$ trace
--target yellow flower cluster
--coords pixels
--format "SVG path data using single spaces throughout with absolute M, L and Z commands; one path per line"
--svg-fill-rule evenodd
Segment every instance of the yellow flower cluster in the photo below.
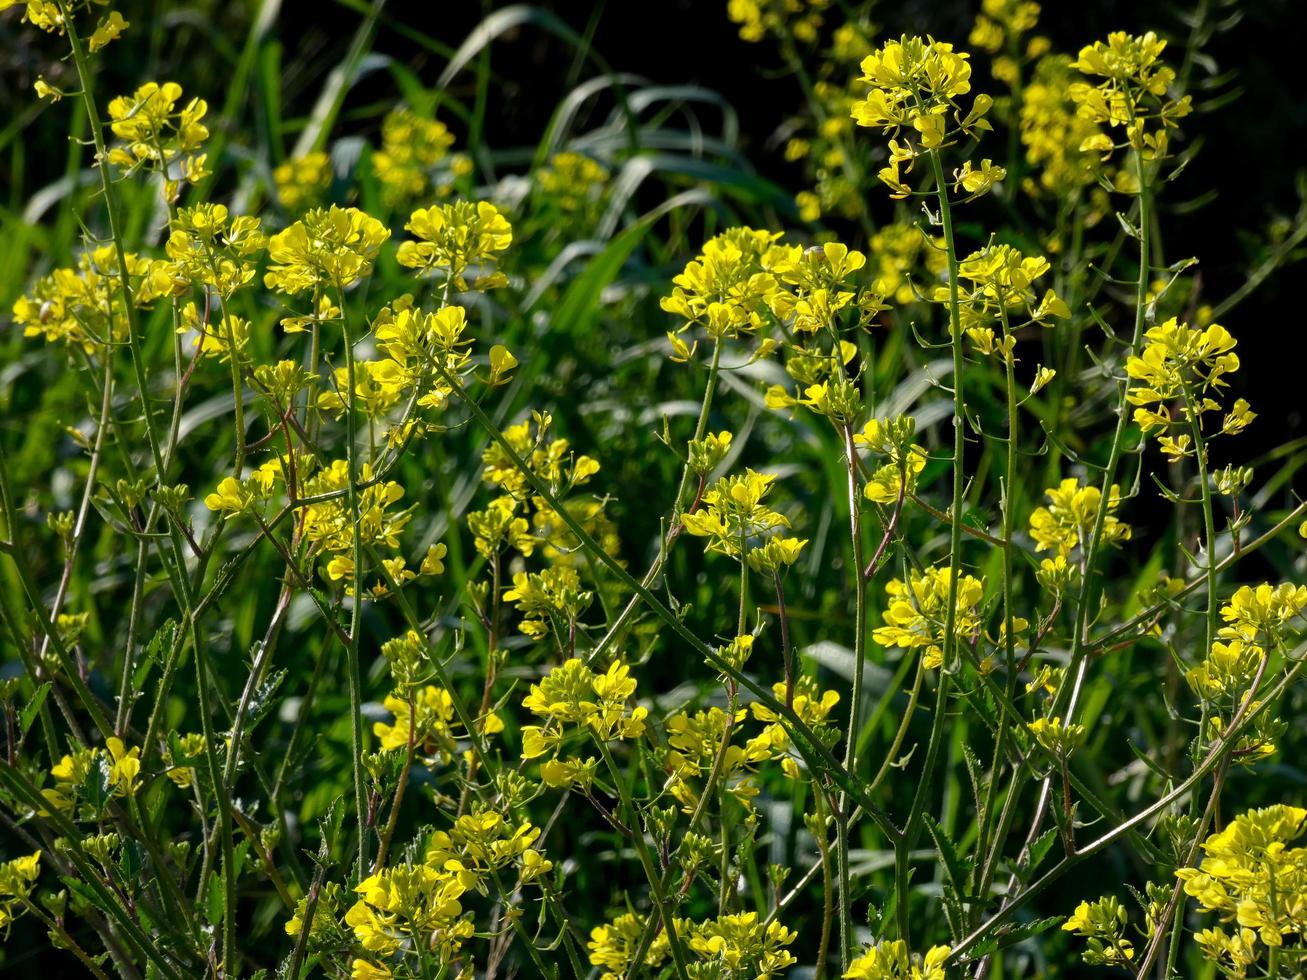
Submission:
M 1123 905 L 1115 897 L 1107 896 L 1092 902 L 1082 901 L 1060 928 L 1088 940 L 1084 958 L 1089 965 L 1128 968 L 1133 960 L 1135 953 L 1132 942 L 1123 935 L 1129 917 Z
M 429 755 L 438 750 L 447 759 L 453 756 L 454 743 L 450 732 L 455 712 L 452 697 L 444 688 L 427 684 L 413 692 L 411 706 L 409 699 L 395 694 L 387 695 L 382 705 L 395 717 L 392 723 L 377 721 L 372 729 L 378 738 L 382 749 L 387 751 L 407 748 L 411 742 Z
M 332 181 L 332 168 L 330 155 L 321 151 L 312 151 L 303 155 L 287 159 L 273 170 L 273 179 L 277 200 L 285 211 L 291 214 L 300 214 L 307 209 L 321 206 Z
M 1186 894 L 1196 899 L 1202 911 L 1217 913 L 1222 923 L 1237 927 L 1231 934 L 1219 925 L 1202 931 L 1195 938 L 1207 957 L 1241 977 L 1272 948 L 1291 950 L 1295 960 L 1301 955 L 1307 935 L 1307 848 L 1289 846 L 1307 831 L 1307 810 L 1293 806 L 1275 805 L 1245 812 L 1203 842 L 1204 857 L 1198 868 L 1182 868 L 1176 872 Z
M 624 980 L 634 963 L 646 925 L 646 919 L 632 911 L 615 917 L 611 922 L 592 928 L 588 945 L 590 964 L 604 969 L 599 980 Z M 666 931 L 660 929 L 646 950 L 640 965 L 657 969 L 667 958 L 670 951 L 669 937 Z M 681 923 L 677 922 L 677 932 L 681 933 Z
M 314 288 L 344 290 L 370 273 L 381 245 L 389 238 L 390 231 L 376 219 L 356 208 L 341 208 L 334 205 L 327 209 L 313 209 L 282 231 L 272 236 L 268 243 L 270 266 L 265 275 L 265 284 L 269 289 L 293 295 Z
M 98 819 L 111 798 L 131 796 L 136 792 L 141 768 L 139 746 L 128 748 L 120 738 L 111 735 L 103 748 L 81 748 L 65 756 L 49 771 L 56 784 L 42 791 L 46 802 L 59 811 L 78 817 L 85 816 L 89 819 Z M 79 802 L 85 810 L 79 812 Z
M 383 199 L 389 208 L 400 208 L 431 197 L 446 198 L 453 192 L 453 179 L 471 172 L 471 160 L 461 155 L 450 156 L 449 149 L 455 141 L 445 124 L 435 119 L 425 118 L 405 106 L 390 111 L 382 121 L 381 147 L 372 154 L 373 169 L 382 186 Z
M 220 299 L 227 300 L 241 287 L 252 281 L 255 275 L 254 259 L 267 243 L 258 218 L 247 216 L 230 217 L 227 208 L 220 204 L 202 204 L 191 208 L 179 210 L 170 224 L 170 235 L 164 250 L 175 265 L 172 275 L 196 288 L 214 290 Z
M 13 859 L 0 864 L 0 933 L 7 935 L 11 925 L 26 912 L 35 883 L 39 876 L 41 852 L 38 850 L 30 855 Z
M 182 96 L 182 88 L 174 82 L 163 83 L 149 82 L 139 87 L 132 95 L 115 98 L 109 103 L 110 129 L 124 144 L 109 150 L 109 162 L 130 169 L 146 166 L 163 175 L 166 200 L 176 201 L 182 182 L 196 183 L 207 175 L 204 154 L 199 152 L 210 133 L 202 121 L 207 113 L 207 104 L 204 99 L 193 98 L 179 109 L 177 105 Z
M 1096 186 L 1096 175 L 1104 169 L 1096 154 L 1081 148 L 1099 134 L 1097 124 L 1079 113 L 1070 93 L 1080 76 L 1073 70 L 1070 55 L 1051 54 L 1040 59 L 1035 65 L 1032 80 L 1022 89 L 1019 116 L 1019 130 L 1027 161 L 1038 177 L 1027 177 L 1022 187 L 1029 192 L 1039 190 L 1053 198 L 1088 192 L 1097 203 L 1092 212 L 1095 221 L 1107 207 L 1105 197 Z
M 771 298 L 782 289 L 775 276 L 765 269 L 763 260 L 781 233 L 742 228 L 731 229 L 705 243 L 702 253 L 687 264 L 683 272 L 674 277 L 672 294 L 661 299 L 661 309 L 684 320 L 683 326 L 668 334 L 675 360 L 688 360 L 693 350 L 680 336 L 697 324 L 714 340 L 737 339 L 742 335 L 756 333 L 764 324 Z
M 911 573 L 908 582 L 895 578 L 886 587 L 887 607 L 883 615 L 885 625 L 875 629 L 872 635 L 873 641 L 883 646 L 908 649 L 923 648 L 925 667 L 936 668 L 942 665 L 951 577 L 951 570 L 947 567 L 933 567 L 919 573 Z M 982 580 L 970 575 L 962 575 L 958 582 L 955 611 L 954 636 L 960 641 L 977 634 L 980 628 L 980 604 L 983 598 L 984 588 Z
M 859 126 L 878 129 L 895 137 L 905 128 L 915 132 L 921 149 L 935 151 L 960 134 L 973 136 L 992 127 L 985 118 L 994 101 L 986 94 L 977 95 L 965 113 L 957 100 L 971 91 L 969 54 L 955 51 L 951 43 L 905 36 L 868 55 L 861 63 L 861 81 L 872 87 L 865 98 L 854 103 L 850 112 Z M 877 175 L 898 199 L 912 192 L 903 181 L 904 165 L 909 172 L 920 152 L 909 142 L 889 139 L 890 161 Z M 950 114 L 955 126 L 950 128 Z
M 561 638 L 570 635 L 579 617 L 589 605 L 593 597 L 592 591 L 582 589 L 579 575 L 575 569 L 565 564 L 545 569 L 539 573 L 527 572 L 514 572 L 512 587 L 504 591 L 503 600 L 513 603 L 525 617 L 519 625 L 520 631 L 535 639 L 540 639 L 547 635 L 551 625 L 556 623 L 555 631 Z
M 1030 0 L 982 0 L 981 8 L 969 37 L 970 45 L 993 56 L 992 69 L 994 77 L 1012 87 L 1018 83 L 1020 70 L 1019 47 L 1021 36 L 1031 31 L 1037 23 L 1041 9 L 1039 4 Z M 1032 37 L 1027 46 L 1027 55 L 1034 57 L 1046 50 L 1049 44 L 1047 37 Z
M 1127 359 L 1126 372 L 1133 383 L 1128 394 L 1129 402 L 1135 406 L 1134 419 L 1146 433 L 1159 432 L 1159 446 L 1172 460 L 1196 453 L 1196 445 L 1190 433 L 1176 429 L 1197 427 L 1202 433 L 1202 415 L 1208 412 L 1221 410 L 1222 405 L 1211 396 L 1227 385 L 1226 376 L 1239 369 L 1239 358 L 1233 351 L 1238 341 L 1223 327 L 1214 323 L 1202 329 L 1188 326 L 1173 317 L 1145 333 L 1146 344 L 1141 354 Z M 1239 398 L 1224 416 L 1219 433 L 1232 436 L 1241 432 L 1257 417 L 1246 400 Z M 1182 401 L 1178 419 L 1172 416 L 1170 402 Z
M 594 159 L 582 153 L 563 151 L 552 155 L 544 166 L 535 171 L 535 179 L 546 204 L 560 212 L 564 218 L 576 227 L 585 227 L 598 219 L 611 175 L 608 169 Z
M 874 277 L 872 291 L 903 307 L 924 297 L 914 283 L 914 276 L 928 282 L 937 280 L 947 272 L 947 256 L 942 239 L 928 235 L 919 226 L 900 222 L 880 226 L 871 240 L 869 248 L 871 268 Z
M 1037 508 L 1030 516 L 1030 534 L 1036 545 L 1036 551 L 1053 550 L 1061 558 L 1069 558 L 1077 547 L 1084 553 L 1095 525 L 1101 501 L 1101 492 L 1098 487 L 1084 484 L 1076 478 L 1070 477 L 1062 480 L 1057 487 L 1045 490 L 1050 505 Z M 1131 527 L 1121 522 L 1115 515 L 1120 505 L 1120 487 L 1113 484 L 1110 489 L 1107 513 L 1099 536 L 1104 543 L 1115 544 L 1129 540 L 1132 534 Z
M 915 420 L 905 415 L 884 420 L 872 419 L 865 424 L 862 432 L 854 436 L 854 443 L 888 460 L 869 475 L 862 495 L 872 503 L 892 505 L 915 493 L 919 476 L 928 459 L 925 449 L 911 441 L 915 430 Z
M 515 867 L 520 884 L 531 884 L 552 869 L 552 863 L 533 847 L 541 831 L 527 822 L 512 824 L 492 810 L 480 809 L 459 817 L 449 831 L 434 833 L 423 863 L 409 862 L 373 873 L 354 889 L 359 897 L 344 917 L 362 948 L 381 964 L 361 959 L 353 963 L 353 977 L 392 977 L 391 963 L 402 963 L 414 969 L 444 968 L 457 958 L 464 943 L 476 933 L 470 912 L 465 912 L 461 899 L 469 890 L 482 890 L 506 869 Z M 287 924 L 287 932 L 299 933 L 298 917 Z
M 683 515 L 681 520 L 686 531 L 695 536 L 708 538 L 707 549 L 747 562 L 757 571 L 776 571 L 795 562 L 807 541 L 784 536 L 782 531 L 791 527 L 788 519 L 765 503 L 775 478 L 749 470 L 739 476 L 725 476 L 704 493 L 701 507 L 694 512 Z
M 776 920 L 766 921 L 754 911 L 725 915 L 698 923 L 679 919 L 675 923 L 677 934 L 682 936 L 694 961 L 690 964 L 691 976 L 716 977 L 751 977 L 757 980 L 768 980 L 798 961 L 786 948 L 797 939 L 797 934 Z M 645 917 L 628 912 L 592 930 L 588 945 L 591 965 L 605 968 L 600 980 L 618 980 L 629 975 L 646 926 Z M 642 965 L 656 968 L 665 962 L 671 949 L 665 932 L 661 930 L 644 955 Z
M 1166 43 L 1150 31 L 1140 37 L 1114 31 L 1107 39 L 1082 48 L 1072 66 L 1085 75 L 1101 80 L 1094 84 L 1079 82 L 1070 87 L 1070 95 L 1079 107 L 1079 114 L 1095 124 L 1126 128 L 1126 143 L 1148 161 L 1167 155 L 1170 129 L 1193 109 L 1189 95 L 1174 101 L 1168 98 L 1168 90 L 1175 80 L 1175 71 L 1160 59 Z M 1117 147 L 1110 136 L 1101 132 L 1082 142 L 1081 149 L 1099 152 L 1106 158 Z
M 470 267 L 495 265 L 498 254 L 508 249 L 512 241 L 512 226 L 493 204 L 485 201 L 475 202 L 458 201 L 451 204 L 414 210 L 405 228 L 417 239 L 402 242 L 396 256 L 401 265 L 423 273 L 440 272 L 447 286 L 460 290 L 470 288 L 465 274 Z M 473 281 L 472 289 L 484 290 L 507 285 L 507 278 L 501 271 L 483 273 Z
M 672 774 L 667 788 L 687 813 L 692 813 L 699 804 L 700 795 L 690 781 L 702 778 L 718 765 L 717 786 L 748 808 L 759 791 L 751 778 L 758 764 L 773 757 L 770 733 L 765 732 L 747 739 L 742 746 L 732 741 L 748 714 L 741 708 L 733 716 L 714 706 L 694 712 L 679 712 L 666 720 L 665 729 L 669 751 L 667 761 Z M 731 739 L 723 751 L 722 745 L 728 734 Z
M 524 707 L 548 723 L 544 726 L 526 726 L 522 728 L 523 759 L 534 759 L 558 748 L 566 733 L 565 726 L 571 725 L 587 730 L 595 738 L 604 741 L 638 739 L 644 732 L 648 710 L 642 706 L 632 707 L 629 702 L 637 687 L 627 665 L 615 660 L 604 673 L 592 671 L 580 658 L 572 658 L 553 669 L 531 688 L 523 703 Z
M 945 962 L 951 950 L 949 946 L 934 946 L 922 957 L 913 956 L 903 940 L 883 940 L 870 947 L 863 953 L 850 962 L 847 970 L 842 975 L 845 980 L 946 980 Z
M 830 6 L 831 0 L 728 0 L 727 11 L 730 20 L 739 25 L 739 38 L 748 42 L 760 42 L 768 33 L 783 37 L 791 37 L 806 44 L 817 40 L 823 21 L 823 12 Z
M 1012 360 L 1015 343 L 1014 330 L 1033 325 L 1050 327 L 1054 318 L 1069 318 L 1070 310 L 1052 289 L 1046 289 L 1041 296 L 1033 284 L 1051 269 L 1048 260 L 1041 256 L 1026 256 L 1007 244 L 991 244 L 968 255 L 959 263 L 959 297 L 961 301 L 961 325 L 976 351 L 987 356 L 996 355 L 1002 360 Z M 933 297 L 936 302 L 949 302 L 949 287 L 936 287 Z
M 29 294 L 19 297 L 12 306 L 14 322 L 23 328 L 24 337 L 42 337 L 47 343 L 63 343 L 81 348 L 89 354 L 101 351 L 109 344 L 126 342 L 128 335 L 128 320 L 117 254 L 112 245 L 104 245 L 82 252 L 75 267 L 58 268 L 37 280 Z M 158 299 L 176 294 L 185 285 L 178 283 L 173 263 L 126 253 L 127 274 L 133 303 L 138 309 L 147 309 Z

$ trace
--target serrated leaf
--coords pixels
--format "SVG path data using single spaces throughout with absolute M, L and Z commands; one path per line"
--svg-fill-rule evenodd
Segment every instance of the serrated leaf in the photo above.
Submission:
M 980 942 L 968 952 L 968 960 L 973 961 L 1002 949 L 1010 947 L 1035 936 L 1059 924 L 1064 920 L 1065 916 L 1053 916 L 1001 930 Z
M 20 735 L 25 735 L 33 724 L 51 688 L 51 682 L 44 682 L 37 689 L 30 701 L 22 709 L 19 716 L 20 726 Z

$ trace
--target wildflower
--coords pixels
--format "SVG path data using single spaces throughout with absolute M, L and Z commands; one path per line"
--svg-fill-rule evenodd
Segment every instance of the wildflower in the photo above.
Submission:
M 41 852 L 39 850 L 29 855 L 0 863 L 0 932 L 7 934 L 10 925 L 25 913 L 35 883 L 39 876 Z
M 1151 31 L 1139 36 L 1114 31 L 1107 39 L 1082 48 L 1072 67 L 1099 82 L 1079 82 L 1071 86 L 1070 95 L 1079 107 L 1079 114 L 1097 124 L 1126 128 L 1127 142 L 1147 160 L 1166 156 L 1170 129 L 1192 110 L 1190 96 L 1171 101 L 1166 95 L 1176 76 L 1174 70 L 1160 59 L 1167 44 Z M 1113 147 L 1111 139 L 1103 135 L 1087 139 L 1081 146 L 1110 153 Z
M 373 874 L 354 888 L 359 898 L 347 912 L 344 920 L 364 950 L 382 960 L 388 960 L 401 949 L 419 945 L 442 966 L 448 964 L 474 932 L 472 920 L 464 912 L 460 899 L 467 888 L 464 877 L 428 863 L 405 863 Z
M 683 272 L 673 278 L 674 290 L 660 301 L 661 309 L 683 319 L 683 325 L 668 335 L 681 360 L 688 358 L 689 350 L 680 339 L 681 334 L 698 324 L 714 340 L 737 339 L 743 335 L 756 333 L 764 325 L 771 301 L 781 288 L 776 277 L 764 269 L 763 258 L 780 234 L 743 227 L 731 229 L 705 243 L 700 255 L 687 264 Z
M 863 953 L 850 962 L 848 970 L 842 975 L 845 980 L 945 980 L 944 963 L 951 950 L 946 946 L 934 946 L 921 959 L 911 955 L 905 942 L 901 940 L 883 940 L 870 947 Z
M 576 725 L 588 729 L 596 738 L 606 741 L 638 738 L 643 734 L 648 711 L 643 707 L 630 707 L 627 703 L 636 690 L 636 680 L 630 677 L 629 667 L 615 660 L 603 674 L 592 671 L 580 659 L 574 658 L 563 662 L 532 686 L 522 705 L 540 718 L 560 723 Z M 537 726 L 523 728 L 524 745 L 529 733 L 534 740 L 541 732 Z M 528 754 L 524 750 L 524 758 L 542 754 L 544 750 Z
M 862 81 L 872 87 L 865 98 L 853 104 L 851 113 L 858 125 L 877 129 L 896 136 L 905 127 L 916 132 L 922 147 L 927 150 L 938 149 L 952 133 L 948 131 L 947 116 L 951 109 L 958 131 L 966 133 L 992 128 L 984 118 L 993 101 L 988 95 L 977 95 L 969 112 L 963 114 L 956 100 L 971 91 L 969 54 L 954 51 L 953 45 L 928 39 L 904 36 L 897 41 L 891 41 L 862 60 Z M 911 162 L 916 152 L 893 143 L 897 156 L 891 167 L 896 176 L 899 161 Z
M 872 639 L 879 645 L 909 649 L 923 647 L 925 667 L 934 668 L 942 666 L 951 571 L 948 567 L 927 568 L 922 574 L 913 573 L 907 582 L 895 578 L 886 587 L 888 606 L 884 614 L 885 625 L 873 630 Z M 958 584 L 953 635 L 960 640 L 973 636 L 980 628 L 979 605 L 983 596 L 983 582 L 971 575 L 961 575 Z
M 1122 936 L 1128 919 L 1126 910 L 1117 899 L 1108 895 L 1093 902 L 1082 901 L 1062 926 L 1063 931 L 1071 932 L 1088 940 L 1084 959 L 1087 964 L 1097 966 L 1128 967 L 1134 957 L 1133 944 Z
M 1184 893 L 1196 899 L 1201 910 L 1217 913 L 1224 922 L 1236 921 L 1242 929 L 1233 943 L 1229 937 L 1209 935 L 1204 951 L 1214 959 L 1260 956 L 1259 944 L 1269 947 L 1283 946 L 1287 936 L 1300 943 L 1307 929 L 1302 912 L 1307 888 L 1307 848 L 1289 846 L 1307 830 L 1307 810 L 1287 805 L 1275 805 L 1242 813 L 1221 830 L 1208 836 L 1201 846 L 1205 855 L 1197 868 L 1180 868 L 1175 874 L 1183 883 Z
M 1083 485 L 1077 478 L 1064 478 L 1057 487 L 1046 490 L 1050 506 L 1037 508 L 1030 516 L 1030 533 L 1036 544 L 1036 551 L 1055 550 L 1059 557 L 1068 558 L 1078 546 L 1083 552 L 1087 547 L 1096 523 L 1101 500 L 1101 492 L 1098 487 Z M 1131 539 L 1131 526 L 1122 523 L 1115 515 L 1120 505 L 1120 488 L 1113 483 L 1110 489 L 1107 513 L 1099 534 L 1102 541 L 1112 545 Z
M 682 515 L 684 529 L 691 535 L 708 538 L 708 550 L 718 552 L 743 561 L 752 551 L 762 547 L 782 529 L 790 526 L 788 519 L 762 502 L 770 492 L 774 477 L 747 470 L 742 476 L 725 476 L 704 493 L 702 505 L 696 512 Z
M 312 209 L 283 231 L 272 236 L 268 243 L 268 253 L 272 264 L 265 275 L 265 285 L 270 289 L 294 295 L 317 286 L 345 289 L 370 273 L 381 244 L 389 237 L 389 230 L 374 218 L 355 208 L 341 208 L 334 205 L 327 209 Z
M 372 154 L 372 166 L 381 185 L 383 197 L 388 207 L 396 208 L 431 195 L 432 191 L 439 197 L 445 197 L 453 190 L 449 184 L 454 172 L 441 173 L 439 169 L 447 160 L 455 138 L 441 121 L 421 116 L 410 108 L 400 106 L 388 112 L 382 122 L 381 147 Z
M 1072 723 L 1065 725 L 1060 717 L 1039 718 L 1027 723 L 1027 727 L 1037 743 L 1051 755 L 1060 760 L 1064 758 L 1082 741 L 1085 731 L 1082 725 Z
M 512 226 L 493 204 L 483 201 L 473 204 L 459 200 L 453 204 L 415 210 L 405 228 L 418 240 L 402 242 L 396 255 L 400 265 L 423 272 L 440 271 L 446 281 L 460 291 L 470 287 L 464 275 L 470 267 L 495 264 L 500 252 L 507 250 L 512 241 Z M 478 276 L 471 288 L 484 290 L 508 284 L 503 272 L 491 272 Z
M 592 929 L 588 943 L 590 964 L 605 969 L 599 980 L 621 980 L 628 975 L 645 929 L 645 918 L 635 913 L 629 912 L 618 916 L 610 922 Z M 659 930 L 657 935 L 644 954 L 641 965 L 654 968 L 661 966 L 670 953 L 669 939 L 665 930 Z
M 287 159 L 273 170 L 273 179 L 277 201 L 285 211 L 291 214 L 299 214 L 310 208 L 320 207 L 332 180 L 331 158 L 326 152 L 312 151 L 306 154 Z
M 165 197 L 169 202 L 176 201 L 181 181 L 196 183 L 206 176 L 205 155 L 199 152 L 210 133 L 202 121 L 207 113 L 207 102 L 195 97 L 178 110 L 177 105 L 182 96 L 182 88 L 174 82 L 163 83 L 149 82 L 139 87 L 131 96 L 119 96 L 109 103 L 110 130 L 124 143 L 109 150 L 108 161 L 124 168 L 151 167 L 163 175 Z
M 774 920 L 764 925 L 757 913 L 751 912 L 727 915 L 693 926 L 688 930 L 687 945 L 702 961 L 721 965 L 732 971 L 747 966 L 750 974 L 760 980 L 766 980 L 798 961 L 785 948 L 797 939 L 797 933 Z
M 403 749 L 409 747 L 411 735 L 412 744 L 421 747 L 443 742 L 448 747 L 451 723 L 454 716 L 454 706 L 450 694 L 442 688 L 428 685 L 413 692 L 411 705 L 409 698 L 392 694 L 385 698 L 383 705 L 394 717 L 393 723 L 376 722 L 373 729 L 383 750 Z

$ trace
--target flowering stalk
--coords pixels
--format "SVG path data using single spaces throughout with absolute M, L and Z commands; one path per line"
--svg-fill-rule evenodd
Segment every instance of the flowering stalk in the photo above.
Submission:
M 346 366 L 347 402 L 345 411 L 346 425 L 346 448 L 348 473 L 347 498 L 351 524 L 351 575 L 353 595 L 348 643 L 346 647 L 346 673 L 350 704 L 352 770 L 358 835 L 358 848 L 356 858 L 356 876 L 360 881 L 366 876 L 368 865 L 368 821 L 362 757 L 363 749 L 362 689 L 359 653 L 363 599 L 363 553 L 359 493 L 359 470 L 357 456 L 357 400 L 355 356 L 343 292 L 340 283 L 335 283 L 340 309 Z

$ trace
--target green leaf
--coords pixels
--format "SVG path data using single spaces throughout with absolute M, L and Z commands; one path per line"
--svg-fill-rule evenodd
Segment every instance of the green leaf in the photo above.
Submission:
M 22 708 L 19 718 L 19 735 L 25 735 L 33 724 L 51 688 L 51 682 L 44 682 L 37 689 L 30 701 Z

